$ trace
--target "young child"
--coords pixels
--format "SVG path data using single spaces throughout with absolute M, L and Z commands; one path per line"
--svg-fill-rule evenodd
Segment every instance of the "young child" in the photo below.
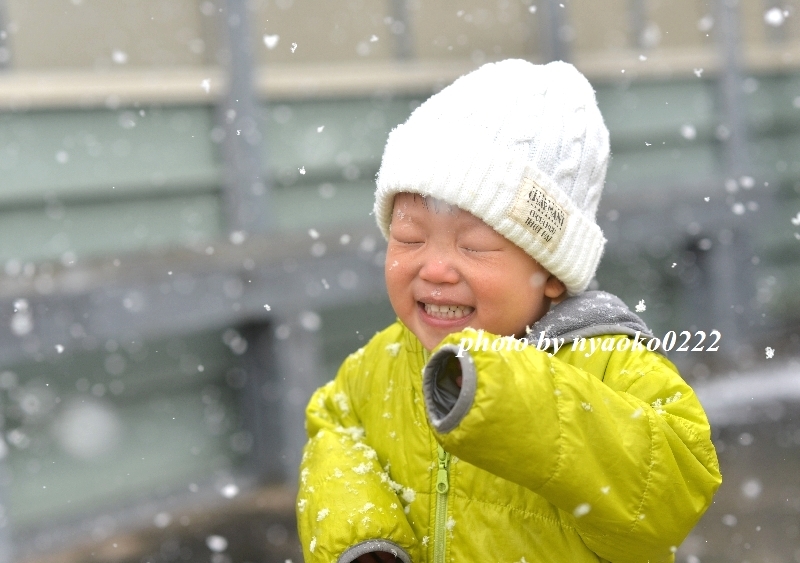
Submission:
M 589 83 L 573 66 L 560 62 L 541 65 L 511 60 L 486 65 L 463 77 L 422 104 L 388 139 L 377 183 L 375 215 L 388 244 L 385 270 L 388 293 L 398 320 L 346 360 L 335 379 L 317 391 L 307 407 L 308 441 L 301 466 L 296 518 L 306 562 L 396 561 L 411 562 L 672 562 L 677 547 L 709 505 L 721 479 L 707 420 L 694 394 L 669 361 L 641 345 L 651 335 L 640 319 L 611 294 L 585 291 L 595 272 L 605 241 L 595 219 L 609 156 L 608 134 Z

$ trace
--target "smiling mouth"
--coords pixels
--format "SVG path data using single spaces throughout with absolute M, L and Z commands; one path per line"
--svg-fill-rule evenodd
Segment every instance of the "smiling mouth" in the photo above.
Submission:
M 474 311 L 473 307 L 461 305 L 439 305 L 422 303 L 424 309 L 427 314 L 435 318 L 446 319 L 456 319 L 466 317 Z

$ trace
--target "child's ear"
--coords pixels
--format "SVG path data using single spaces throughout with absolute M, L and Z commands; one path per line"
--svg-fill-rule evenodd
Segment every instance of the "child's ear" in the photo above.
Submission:
M 545 283 L 544 291 L 544 295 L 552 301 L 557 303 L 566 297 L 566 287 L 556 276 L 551 274 Z

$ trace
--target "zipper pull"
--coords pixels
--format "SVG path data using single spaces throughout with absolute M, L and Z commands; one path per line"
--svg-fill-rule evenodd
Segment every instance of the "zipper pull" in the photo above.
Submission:
M 436 489 L 439 494 L 443 494 L 447 493 L 449 489 L 448 468 L 450 454 L 444 451 L 444 450 L 441 446 L 437 444 L 438 456 L 438 468 Z

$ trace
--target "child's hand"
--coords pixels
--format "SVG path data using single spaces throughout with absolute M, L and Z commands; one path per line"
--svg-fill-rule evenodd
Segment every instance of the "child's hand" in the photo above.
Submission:
M 358 563 L 377 563 L 386 562 L 393 563 L 396 561 L 396 557 L 390 553 L 384 552 L 371 552 L 366 554 L 359 557 L 356 561 Z

